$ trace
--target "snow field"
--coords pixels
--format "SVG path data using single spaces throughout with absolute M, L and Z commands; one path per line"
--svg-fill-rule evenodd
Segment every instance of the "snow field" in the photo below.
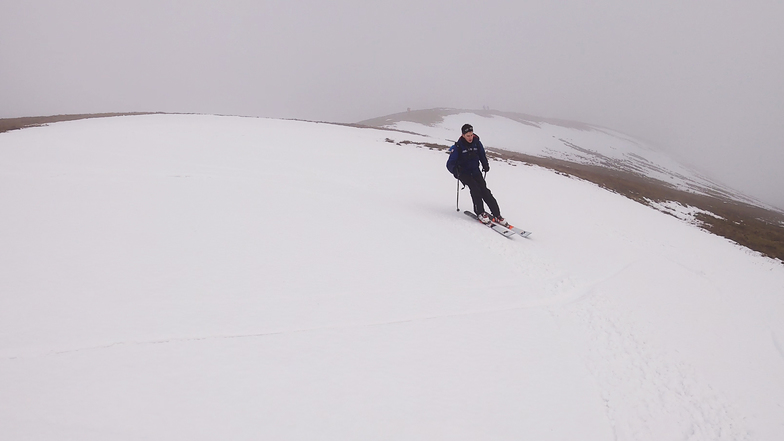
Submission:
M 435 142 L 429 137 L 305 122 L 228 117 L 156 115 L 70 122 L 0 134 L 0 244 L 0 437 L 4 439 L 491 439 L 775 439 L 784 434 L 784 352 L 784 271 L 780 265 L 663 214 L 588 184 L 534 167 L 493 162 L 488 181 L 507 219 L 535 233 L 530 239 L 505 239 L 455 211 L 455 182 L 444 168 L 445 153 L 387 143 L 385 139 Z M 461 192 L 461 210 L 471 206 L 467 189 Z

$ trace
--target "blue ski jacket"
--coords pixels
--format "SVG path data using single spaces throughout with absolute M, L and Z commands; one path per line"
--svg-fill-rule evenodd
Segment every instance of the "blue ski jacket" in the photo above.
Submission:
M 485 169 L 489 168 L 485 150 L 478 136 L 475 134 L 472 142 L 468 143 L 463 136 L 450 148 L 450 154 L 445 167 L 456 177 L 460 175 L 470 175 L 481 174 L 480 162 Z

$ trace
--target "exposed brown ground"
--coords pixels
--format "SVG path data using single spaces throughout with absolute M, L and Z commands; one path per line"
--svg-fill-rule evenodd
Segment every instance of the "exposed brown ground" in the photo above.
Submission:
M 50 123 L 64 121 L 69 121 L 92 118 L 112 117 L 119 116 L 139 115 L 154 114 L 151 112 L 140 112 L 136 113 L 111 113 L 89 114 L 56 115 L 52 116 L 32 117 L 11 118 L 7 119 L 0 119 L 0 133 L 30 127 L 34 127 L 44 125 Z

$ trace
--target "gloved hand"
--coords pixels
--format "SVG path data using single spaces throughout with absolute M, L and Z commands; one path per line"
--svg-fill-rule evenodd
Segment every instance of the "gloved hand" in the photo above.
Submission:
M 490 168 L 489 163 L 487 164 L 483 164 L 482 169 L 482 171 L 486 173 L 487 172 L 488 172 Z

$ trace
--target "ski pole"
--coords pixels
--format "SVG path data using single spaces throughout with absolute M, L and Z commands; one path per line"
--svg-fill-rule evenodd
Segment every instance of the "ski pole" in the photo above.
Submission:
M 456 211 L 460 212 L 459 211 L 459 200 L 460 182 L 458 178 L 456 176 L 456 185 L 457 183 L 456 191 L 457 195 L 456 206 Z

